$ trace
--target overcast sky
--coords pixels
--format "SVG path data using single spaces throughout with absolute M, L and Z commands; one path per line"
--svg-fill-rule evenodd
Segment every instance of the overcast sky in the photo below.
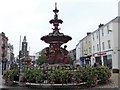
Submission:
M 53 31 L 52 30 L 53 27 L 50 23 L 49 25 L 49 20 L 53 19 L 54 15 L 55 14 L 51 11 L 55 8 L 54 7 L 55 2 L 57 2 L 57 6 L 59 10 L 59 19 L 61 19 L 63 20 L 63 24 L 59 26 L 61 28 L 60 32 L 61 32 L 72 37 L 72 40 L 67 43 L 66 43 L 68 50 L 74 49 L 78 43 L 80 39 L 81 39 L 86 36 L 86 33 L 95 31 L 98 27 L 99 24 L 102 23 L 104 24 L 108 22 L 118 16 L 118 1 L 120 0 L 0 0 L 0 32 L 4 32 L 9 39 L 9 43 L 11 43 L 14 47 L 14 51 L 15 55 L 18 55 L 19 50 L 20 34 L 21 36 L 22 41 L 25 34 L 26 35 L 28 43 L 28 50 L 30 46 L 30 54 L 34 54 L 39 51 L 48 46 L 49 45 L 40 40 L 41 37 L 48 34 Z

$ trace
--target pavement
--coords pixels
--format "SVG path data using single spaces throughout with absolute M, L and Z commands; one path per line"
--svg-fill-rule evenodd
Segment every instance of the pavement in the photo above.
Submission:
M 5 88 L 6 86 L 4 84 L 4 80 L 2 79 L 2 75 L 0 75 L 0 88 Z
M 119 83 L 120 77 L 119 79 L 120 74 L 116 73 L 112 73 L 111 77 L 110 78 L 110 82 L 108 84 L 96 86 L 96 88 L 119 88 Z
M 1 63 L 0 64 L 0 88 L 2 88 L 3 84 L 2 86 L 3 82 L 2 75 Z
M 2 77 L 3 77 L 2 74 L 2 65 L 0 63 L 0 88 L 5 88 L 7 86 L 4 85 L 4 81 Z

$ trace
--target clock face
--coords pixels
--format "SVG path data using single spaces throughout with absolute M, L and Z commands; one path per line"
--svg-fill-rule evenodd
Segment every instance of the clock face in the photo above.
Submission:
M 26 46 L 26 44 L 23 45 Z

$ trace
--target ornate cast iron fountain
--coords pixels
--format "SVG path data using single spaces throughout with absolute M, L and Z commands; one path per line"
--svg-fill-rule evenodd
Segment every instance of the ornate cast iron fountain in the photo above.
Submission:
M 63 64 L 69 63 L 68 52 L 66 49 L 67 48 L 66 44 L 63 49 L 61 46 L 62 44 L 66 43 L 73 38 L 69 37 L 71 36 L 65 35 L 64 34 L 59 32 L 60 28 L 58 28 L 59 24 L 61 24 L 64 22 L 60 19 L 58 19 L 58 14 L 56 14 L 60 11 L 57 9 L 57 5 L 55 2 L 55 10 L 52 11 L 55 13 L 54 17 L 55 18 L 49 21 L 51 25 L 52 23 L 54 27 L 53 29 L 52 27 L 53 31 L 54 32 L 47 34 L 49 35 L 46 35 L 42 37 L 41 36 L 41 40 L 42 40 L 46 43 L 50 44 L 49 47 L 48 46 L 45 50 L 46 59 L 45 63 L 54 64 L 65 63 Z

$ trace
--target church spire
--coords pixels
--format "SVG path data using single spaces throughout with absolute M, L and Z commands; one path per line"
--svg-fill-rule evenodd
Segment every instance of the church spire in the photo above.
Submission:
M 26 40 L 26 36 L 24 36 L 23 42 L 24 42 L 28 41 Z

